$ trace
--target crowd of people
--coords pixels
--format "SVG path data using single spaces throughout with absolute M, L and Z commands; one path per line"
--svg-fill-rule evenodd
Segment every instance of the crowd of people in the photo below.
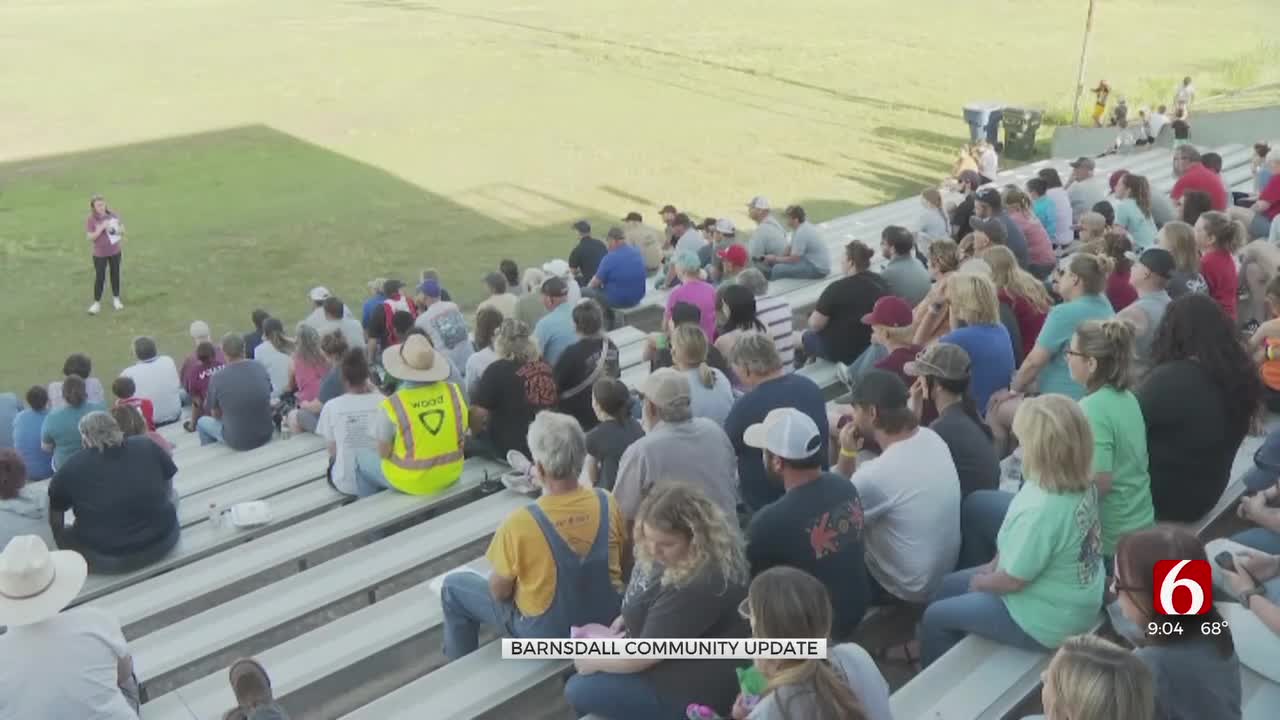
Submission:
M 758 661 L 764 694 L 747 691 L 733 661 L 580 660 L 564 692 L 575 711 L 619 720 L 684 717 L 691 707 L 733 718 L 888 718 L 888 687 L 874 661 L 929 666 L 970 633 L 1026 649 L 1058 652 L 1044 680 L 1048 718 L 1240 717 L 1239 658 L 1230 637 L 1131 638 L 1133 653 L 1088 636 L 1104 608 L 1141 629 L 1151 617 L 1151 568 L 1158 558 L 1206 556 L 1190 526 L 1204 518 L 1226 489 L 1237 450 L 1265 407 L 1280 408 L 1280 259 L 1258 220 L 1280 212 L 1280 155 L 1268 150 L 1258 196 L 1232 199 L 1208 156 L 1185 144 L 1176 151 L 1174 191 L 1158 199 L 1145 177 L 1122 171 L 1103 179 L 1089 157 L 1077 160 L 1067 181 L 1048 168 L 1022 187 L 991 187 L 977 169 L 962 170 L 956 203 L 926 190 L 918 225 L 884 227 L 878 248 L 856 239 L 843 248 L 842 269 L 798 328 L 785 297 L 768 294 L 773 278 L 825 278 L 830 271 L 827 246 L 800 206 L 775 217 L 763 196 L 747 204 L 757 232 L 744 239 L 727 219 L 696 223 L 669 205 L 659 230 L 632 212 L 600 242 L 581 220 L 568 258 L 521 270 L 509 259 L 483 278 L 486 298 L 470 321 L 432 269 L 412 283 L 377 277 L 358 306 L 314 287 L 301 323 L 254 309 L 249 332 L 216 336 L 203 320 L 190 324 L 191 349 L 180 364 L 145 336 L 132 344 L 137 361 L 108 384 L 95 377 L 90 357 L 72 354 L 55 382 L 0 399 L 0 498 L 0 583 L 17 583 L 15 595 L 0 587 L 0 658 L 19 658 L 40 638 L 23 625 L 100 635 L 121 667 L 114 697 L 130 698 L 126 648 L 113 621 L 79 609 L 64 613 L 85 573 L 126 573 L 166 555 L 180 539 L 171 448 L 155 428 L 179 421 L 203 443 L 250 451 L 283 434 L 314 433 L 326 442 L 331 486 L 355 498 L 386 491 L 429 496 L 457 483 L 468 456 L 504 461 L 538 488 L 538 498 L 502 521 L 486 553 L 491 571 L 450 573 L 442 586 L 445 654 L 451 661 L 477 649 L 482 627 L 527 637 L 829 637 L 836 643 L 827 661 Z M 1277 433 L 1259 454 L 1240 515 L 1261 527 L 1236 538 L 1220 580 L 1261 625 L 1280 632 L 1280 439 Z M 645 296 L 651 272 L 669 289 L 661 328 L 642 344 L 649 373 L 632 389 L 621 381 L 621 352 L 607 332 Z M 867 650 L 852 642 L 868 608 L 906 606 L 922 611 L 914 639 Z M 821 360 L 836 363 L 847 394 L 833 404 L 800 367 Z M 259 705 L 271 705 L 266 673 L 250 662 L 231 675 Z M 20 593 L 42 566 L 65 564 L 58 595 Z

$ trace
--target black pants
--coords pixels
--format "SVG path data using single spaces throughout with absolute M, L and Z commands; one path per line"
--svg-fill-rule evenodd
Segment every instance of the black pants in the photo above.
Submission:
M 114 255 L 106 257 L 93 257 L 93 261 L 95 273 L 94 292 L 94 301 L 97 302 L 101 300 L 104 288 L 104 283 L 108 267 L 110 271 L 110 279 L 113 297 L 120 298 L 120 271 L 122 252 Z

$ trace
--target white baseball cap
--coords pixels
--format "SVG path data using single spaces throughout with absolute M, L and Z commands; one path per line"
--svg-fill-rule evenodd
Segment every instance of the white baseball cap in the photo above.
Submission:
M 554 259 L 547 262 L 542 265 L 542 270 L 549 275 L 559 277 L 567 277 L 570 272 L 570 268 L 567 262 L 561 259 Z
M 748 208 L 752 209 L 767 210 L 771 208 L 769 201 L 765 196 L 755 196 L 748 202 Z
M 189 334 L 194 339 L 203 339 L 211 337 L 211 331 L 209 325 L 204 321 L 198 320 L 192 322 L 189 327 Z
M 311 301 L 317 303 L 322 302 L 331 296 L 330 290 L 322 286 L 313 287 L 309 292 L 309 297 Z
M 736 228 L 732 220 L 725 218 L 721 218 L 716 221 L 714 228 L 717 232 L 726 235 L 732 235 L 736 233 Z
M 781 408 L 770 411 L 763 422 L 749 425 L 742 438 L 748 446 L 765 450 L 776 456 L 792 460 L 802 460 L 810 458 L 820 451 L 822 442 L 821 434 L 814 420 L 799 410 L 792 408 Z

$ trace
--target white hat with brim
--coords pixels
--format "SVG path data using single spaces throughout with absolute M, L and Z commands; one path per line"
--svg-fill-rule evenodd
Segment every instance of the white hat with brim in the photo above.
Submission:
M 403 343 L 389 347 L 383 352 L 382 363 L 385 370 L 396 379 L 418 382 L 434 382 L 446 379 L 450 375 L 451 369 L 447 358 L 436 351 L 427 338 L 421 335 L 411 335 Z
M 0 625 L 14 627 L 34 624 L 54 616 L 73 601 L 85 583 L 88 571 L 86 561 L 79 553 L 72 551 L 50 551 L 41 537 L 31 535 L 13 537 L 0 556 Z

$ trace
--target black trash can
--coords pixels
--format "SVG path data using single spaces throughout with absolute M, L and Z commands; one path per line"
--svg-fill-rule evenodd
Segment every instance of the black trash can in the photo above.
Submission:
M 1042 122 L 1043 111 L 1037 109 L 1010 107 L 1003 110 L 1003 122 L 1005 134 L 1004 154 L 1011 159 L 1029 160 L 1033 158 L 1035 150 L 1036 133 Z
M 967 104 L 964 108 L 964 118 L 970 129 L 970 142 L 975 143 L 981 139 L 985 138 L 994 145 L 998 139 L 998 131 L 1003 104 L 984 101 Z

